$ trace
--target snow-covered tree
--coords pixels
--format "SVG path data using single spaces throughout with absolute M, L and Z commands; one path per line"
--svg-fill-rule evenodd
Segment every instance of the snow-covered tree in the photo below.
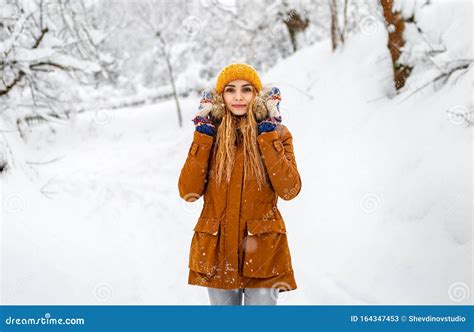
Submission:
M 101 80 L 109 80 L 113 71 L 114 62 L 109 54 L 101 50 L 100 46 L 105 37 L 104 33 L 90 24 L 90 8 L 82 1 L 74 2 L 59 0 L 0 0 L 1 15 L 0 20 L 0 97 L 9 107 L 1 112 L 14 112 L 13 117 L 21 120 L 26 116 L 35 116 L 48 120 L 62 118 L 74 109 L 74 103 L 80 98 L 72 86 L 94 84 Z

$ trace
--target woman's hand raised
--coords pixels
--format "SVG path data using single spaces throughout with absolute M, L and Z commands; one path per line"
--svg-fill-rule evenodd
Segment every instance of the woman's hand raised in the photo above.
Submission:
M 215 124 L 209 115 L 213 108 L 211 94 L 209 90 L 205 90 L 202 94 L 199 106 L 198 112 L 192 120 L 195 125 L 196 131 L 206 134 L 210 136 L 215 136 L 216 130 Z
M 268 116 L 263 120 L 257 124 L 258 128 L 258 134 L 265 132 L 269 132 L 275 130 L 278 123 L 281 123 L 281 117 L 279 109 L 279 104 L 281 100 L 281 95 L 280 91 L 277 87 L 273 87 L 265 96 L 265 104 L 267 108 L 268 112 Z

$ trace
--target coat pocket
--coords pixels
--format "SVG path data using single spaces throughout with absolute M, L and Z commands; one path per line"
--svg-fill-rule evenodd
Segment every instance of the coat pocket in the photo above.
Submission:
M 242 269 L 243 275 L 248 277 L 263 278 L 279 275 L 292 270 L 291 261 L 285 225 L 283 219 L 257 219 L 257 220 L 247 220 L 247 235 L 244 242 L 244 255 Z
M 210 218 L 200 217 L 194 229 L 194 234 L 191 242 L 188 267 L 193 270 L 198 272 L 207 274 L 209 277 L 216 273 L 218 266 L 219 231 L 220 221 L 216 218 Z

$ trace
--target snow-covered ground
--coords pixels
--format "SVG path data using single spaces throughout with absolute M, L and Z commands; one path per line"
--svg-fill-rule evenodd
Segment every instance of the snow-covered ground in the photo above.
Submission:
M 448 112 L 470 101 L 472 71 L 437 91 L 430 88 L 404 101 L 400 98 L 388 99 L 391 72 L 384 34 L 381 30 L 372 34 L 360 34 L 347 41 L 343 52 L 332 54 L 329 41 L 314 45 L 277 64 L 262 80 L 280 87 L 283 97 L 281 105 L 283 120 L 293 134 L 295 153 L 303 184 L 300 195 L 292 201 L 280 200 L 279 205 L 286 223 L 298 290 L 282 294 L 280 304 L 463 304 L 472 303 L 472 193 L 472 131 Z M 178 195 L 177 180 L 191 143 L 194 127 L 190 120 L 197 109 L 199 95 L 182 100 L 184 127 L 178 128 L 174 102 L 79 115 L 72 124 L 41 125 L 34 128 L 23 150 L 17 150 L 17 159 L 44 164 L 28 164 L 2 176 L 2 303 L 8 304 L 208 304 L 205 288 L 187 285 L 189 245 L 202 202 L 186 203 Z M 21 149 L 12 133 L 5 133 L 9 142 Z

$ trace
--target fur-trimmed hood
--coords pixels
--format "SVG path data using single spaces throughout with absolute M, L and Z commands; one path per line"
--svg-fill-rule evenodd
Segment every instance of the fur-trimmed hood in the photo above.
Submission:
M 280 113 L 277 105 L 281 98 L 278 89 L 270 85 L 265 85 L 257 94 L 253 102 L 252 107 L 256 117 L 257 123 L 269 117 L 279 117 Z M 222 120 L 225 110 L 225 103 L 222 94 L 218 94 L 214 88 L 212 88 L 203 92 L 203 98 L 199 110 L 198 115 L 204 117 L 208 117 L 219 125 Z M 271 102 L 269 97 L 274 91 L 278 91 L 278 103 Z

